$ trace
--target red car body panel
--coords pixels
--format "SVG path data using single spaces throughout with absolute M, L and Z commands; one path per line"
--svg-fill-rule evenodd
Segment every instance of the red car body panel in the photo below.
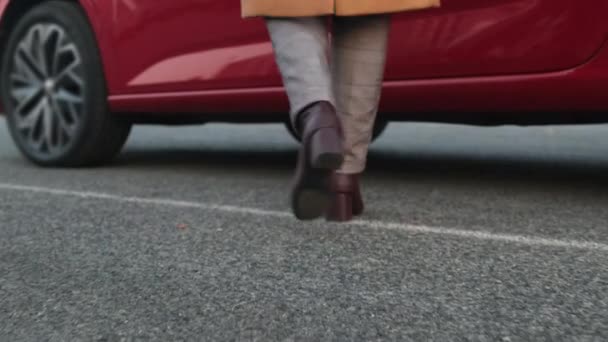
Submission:
M 395 17 L 392 42 L 387 77 L 395 80 L 527 73 L 562 70 L 580 65 L 593 55 L 607 38 L 608 28 L 603 22 L 608 9 L 608 2 L 600 0 L 583 1 L 569 0 L 443 0 L 443 8 L 439 10 L 403 14 Z
M 412 118 L 412 114 L 427 113 L 476 113 L 491 115 L 491 113 L 509 113 L 514 116 L 519 115 L 535 115 L 529 112 L 568 112 L 573 114 L 572 120 L 576 121 L 577 112 L 602 112 L 608 115 L 608 97 L 606 91 L 608 84 L 608 47 L 591 61 L 577 68 L 547 73 L 420 80 L 386 81 L 381 107 L 383 113 L 398 113 L 390 117 L 394 119 L 405 119 Z M 281 87 L 267 87 L 265 88 L 235 89 L 149 94 L 115 95 L 110 97 L 113 107 L 118 111 L 141 112 L 174 112 L 176 107 L 185 112 L 200 112 L 201 108 L 210 113 L 230 112 L 254 115 L 261 112 L 284 113 L 287 108 L 287 100 Z M 483 122 L 483 117 L 479 115 L 479 120 Z M 424 116 L 415 118 L 424 120 Z
M 102 49 L 107 52 L 103 57 L 116 59 L 113 70 L 108 70 L 108 79 L 112 94 L 121 94 L 186 91 L 210 89 L 243 88 L 263 86 L 280 85 L 280 79 L 272 58 L 272 49 L 263 23 L 259 20 L 243 20 L 240 15 L 239 0 L 222 1 L 212 0 L 149 1 L 145 0 L 116 1 L 115 15 L 117 19 L 112 29 L 112 49 Z
M 394 15 L 382 110 L 406 119 L 413 113 L 448 112 L 468 112 L 472 113 L 591 110 L 608 112 L 608 96 L 602 96 L 608 87 L 608 49 L 603 47 L 608 37 L 608 23 L 604 19 L 608 11 L 608 2 L 601 0 L 443 0 L 442 8 Z M 263 113 L 286 113 L 287 103 L 264 23 L 259 19 L 240 19 L 239 0 L 107 0 L 81 0 L 97 37 L 109 90 L 111 108 L 117 112 L 149 112 L 242 113 L 247 116 Z M 0 16 L 9 1 L 0 0 Z
M 0 0 L 0 15 L 4 13 L 7 6 L 8 6 L 9 0 Z
M 493 75 L 564 70 L 581 64 L 594 54 L 606 38 L 607 28 L 602 22 L 608 10 L 608 2 L 601 0 L 589 0 L 583 5 L 576 0 L 443 0 L 443 8 L 395 15 L 387 73 L 387 80 L 421 79 L 443 77 Z M 170 1 L 125 0 L 116 2 L 112 46 L 102 50 L 114 55 L 116 68 L 108 74 L 113 94 L 187 91 L 209 89 L 244 88 L 281 85 L 272 57 L 272 49 L 262 20 L 241 20 L 238 1 L 194 0 Z M 99 2 L 107 8 L 113 2 Z

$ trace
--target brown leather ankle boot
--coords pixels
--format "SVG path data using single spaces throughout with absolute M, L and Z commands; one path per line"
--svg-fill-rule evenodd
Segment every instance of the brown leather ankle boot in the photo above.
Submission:
M 358 216 L 362 214 L 364 210 L 364 206 L 360 189 L 359 180 L 359 175 L 355 174 L 341 174 L 336 172 L 331 175 L 331 185 L 332 197 L 328 212 L 326 214 L 326 220 L 334 222 L 346 222 L 352 220 L 354 216 Z
M 297 129 L 302 138 L 302 144 L 300 149 L 291 198 L 291 206 L 296 217 L 301 220 L 311 220 L 321 217 L 327 210 L 330 200 L 330 177 L 333 171 L 341 167 L 343 160 L 343 151 L 341 133 L 341 127 L 332 103 L 322 101 L 309 106 L 298 115 Z

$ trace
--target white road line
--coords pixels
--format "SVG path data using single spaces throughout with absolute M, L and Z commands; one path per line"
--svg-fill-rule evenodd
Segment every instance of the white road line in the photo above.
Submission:
M 608 252 L 608 244 L 587 241 L 554 239 L 521 235 L 503 234 L 450 228 L 375 221 L 358 220 L 348 224 L 370 229 L 391 230 L 400 231 L 411 233 L 453 236 L 468 239 L 502 242 L 533 246 L 588 250 Z M 108 200 L 129 203 L 199 209 L 209 211 L 218 211 L 228 213 L 243 214 L 259 216 L 267 216 L 281 218 L 292 218 L 291 214 L 287 212 L 258 209 L 236 206 L 207 204 L 203 203 L 169 199 L 134 197 L 95 192 L 79 191 L 4 183 L 0 183 L 0 190 L 40 193 L 50 195 L 76 197 L 88 199 Z

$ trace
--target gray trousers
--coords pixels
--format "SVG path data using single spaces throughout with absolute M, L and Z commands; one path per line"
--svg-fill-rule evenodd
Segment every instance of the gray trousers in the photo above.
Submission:
M 267 24 L 274 48 L 276 58 L 290 102 L 292 123 L 300 111 L 312 103 L 320 101 L 329 101 L 335 106 L 344 131 L 345 162 L 339 172 L 348 174 L 359 173 L 365 169 L 368 151 L 381 93 L 385 64 L 390 21 L 387 15 L 377 16 L 345 17 L 334 17 L 331 47 L 326 17 L 288 18 L 266 18 Z

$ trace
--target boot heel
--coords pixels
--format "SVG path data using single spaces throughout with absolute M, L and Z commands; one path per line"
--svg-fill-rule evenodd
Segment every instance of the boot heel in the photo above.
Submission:
M 342 142 L 339 134 L 335 128 L 322 128 L 312 135 L 310 142 L 310 164 L 313 168 L 335 170 L 340 168 L 344 160 Z
M 353 200 L 351 195 L 342 193 L 338 193 L 333 196 L 330 207 L 326 215 L 327 221 L 338 222 L 342 222 L 351 221 L 353 218 Z
M 359 194 L 357 195 L 353 195 L 353 215 L 356 216 L 360 216 L 363 214 L 364 210 L 364 205 L 362 200 L 360 196 L 362 196 Z

